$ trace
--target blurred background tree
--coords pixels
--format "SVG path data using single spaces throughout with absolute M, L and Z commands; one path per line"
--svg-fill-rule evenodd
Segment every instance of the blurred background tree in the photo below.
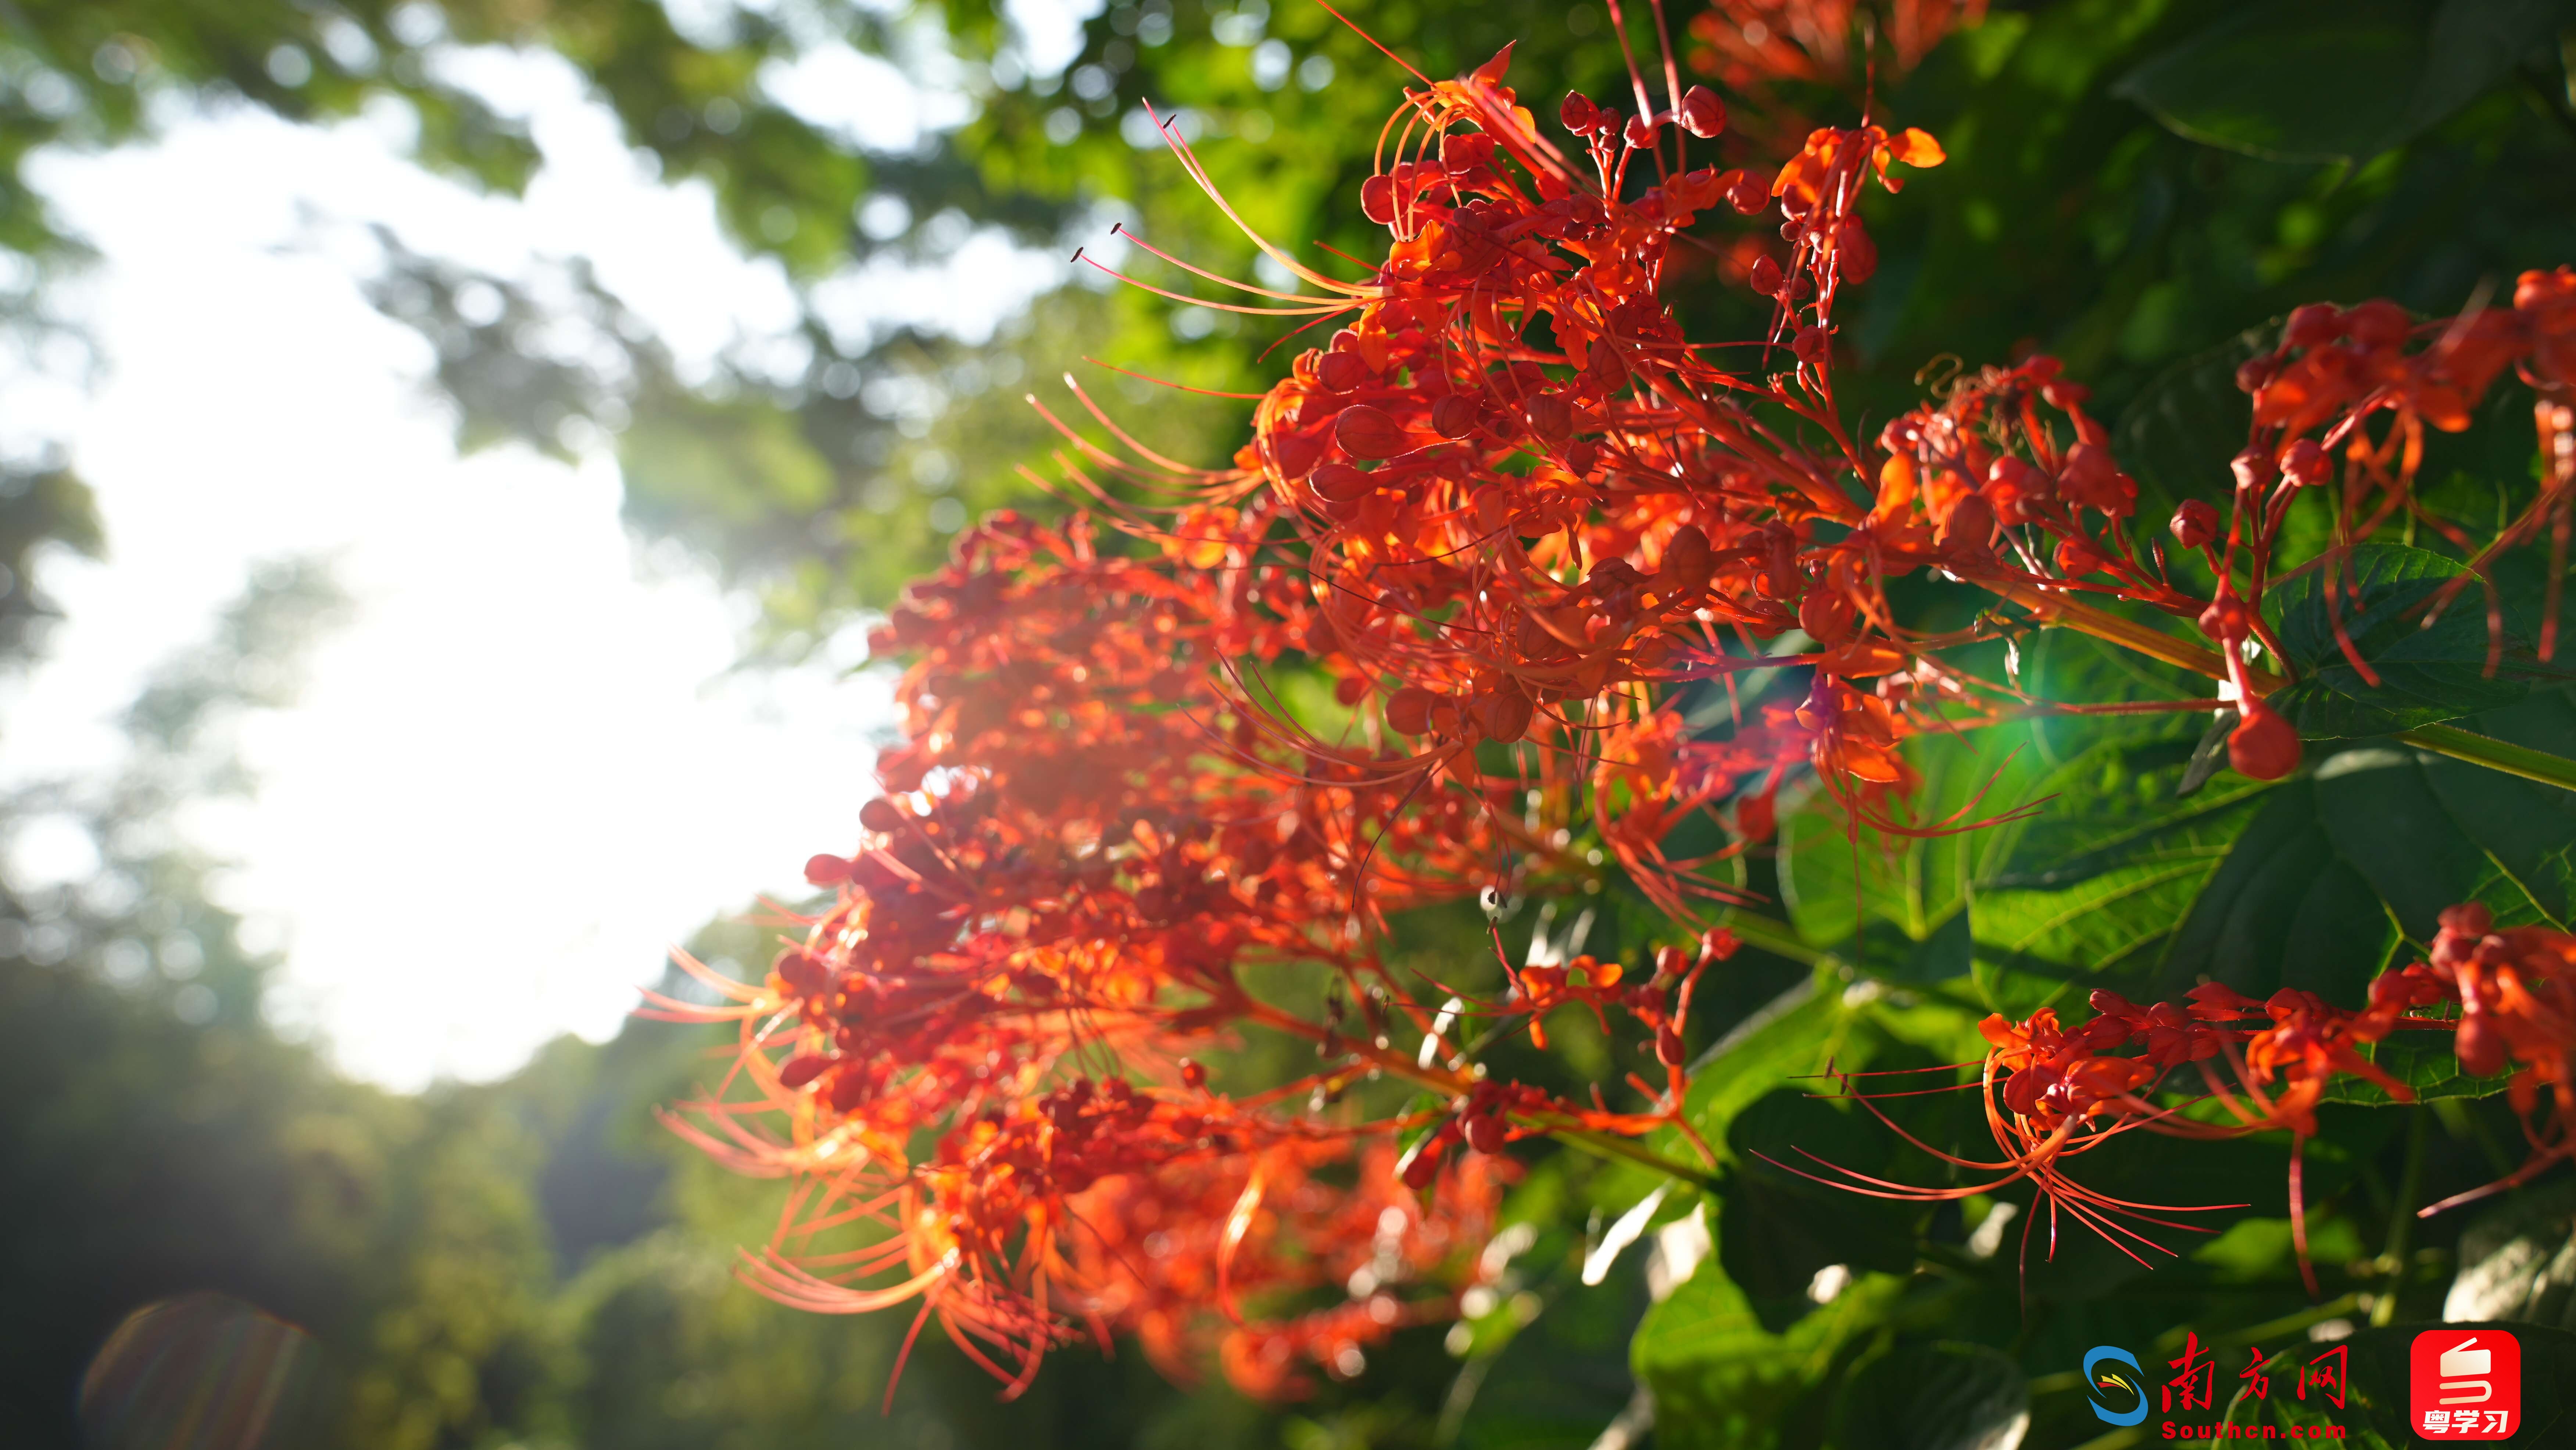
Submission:
M 1178 291 L 1188 280 L 1110 238 L 1116 222 L 1215 272 L 1277 281 L 1166 153 L 1144 106 L 1174 120 L 1249 224 L 1282 243 L 1372 253 L 1354 198 L 1403 76 L 1363 39 L 1295 0 L 1124 0 L 1087 11 L 795 0 L 20 1 L 0 12 L 0 326 L 24 350 L 73 331 L 53 300 L 84 259 L 26 177 L 29 155 L 142 145 L 176 116 L 247 106 L 310 125 L 397 114 L 421 166 L 506 195 L 547 163 L 528 126 L 478 86 L 472 57 L 495 49 L 560 57 L 667 184 L 707 187 L 733 244 L 790 280 L 797 319 L 693 371 L 576 257 L 542 277 L 490 275 L 384 230 L 366 295 L 429 341 L 464 440 L 568 452 L 613 439 L 636 529 L 673 539 L 763 606 L 754 655 L 789 659 L 895 592 L 985 508 L 1052 506 L 1016 472 L 1058 441 L 1020 396 L 1091 357 L 1213 390 L 1257 391 L 1300 344 L 1220 310 L 1173 304 L 1062 261 L 1077 246 Z M 708 1169 L 649 1119 L 705 1070 L 702 1036 L 640 1023 L 603 1046 L 563 1039 L 509 1080 L 406 1097 L 346 1082 L 261 1013 L 271 959 L 247 948 L 174 822 L 186 802 L 253 788 L 227 751 L 231 722 L 285 698 L 296 653 L 334 611 L 325 569 L 294 562 L 257 580 L 209 647 L 178 662 L 134 703 L 124 769 L 0 800 L 0 825 L 76 832 L 98 865 L 78 887 L 0 885 L 0 1064 L 13 1104 L 0 1136 L 0 1415 L 38 1445 L 73 1445 L 80 1370 L 123 1314 L 168 1295 L 215 1288 L 303 1325 L 323 1347 L 309 1431 L 318 1443 L 388 1446 L 1066 1445 L 1590 1445 L 1630 1404 L 1627 1341 L 1647 1298 L 1636 1264 L 1586 1276 L 1618 1195 L 1566 1163 L 1539 1163 L 1515 1200 L 1523 1269 L 1463 1339 L 1431 1334 L 1286 1414 L 1163 1383 L 1135 1356 L 1065 1359 L 1013 1406 L 937 1344 L 917 1354 L 887 1421 L 877 1406 L 902 1326 L 793 1315 L 731 1282 L 730 1246 L 767 1237 L 768 1194 Z M 1917 398 L 1924 369 L 2058 352 L 2134 438 L 2151 437 L 2199 357 L 2299 301 L 2385 295 L 2438 314 L 2517 271 L 2576 258 L 2576 81 L 2567 7 L 2553 3 L 2053 0 L 1993 6 L 1912 69 L 1774 86 L 1774 111 L 1847 121 L 1862 108 L 1941 135 L 1952 163 L 1872 218 L 1882 258 L 1852 332 L 1856 406 L 1873 423 Z M 1355 17 L 1429 75 L 1453 74 L 1517 40 L 1515 80 L 1542 115 L 1569 85 L 1603 97 L 1625 89 L 1618 43 L 1597 4 L 1391 0 Z M 0 664 L 41 649 L 43 549 L 100 542 L 82 484 L 42 447 L 0 462 Z M 948 263 L 981 236 L 1051 258 L 1045 286 L 987 339 L 853 317 L 852 298 L 985 284 Z M 915 145 L 885 151 L 783 99 L 797 70 L 869 58 L 935 102 Z M 1246 406 L 1089 369 L 1085 383 L 1175 457 L 1222 464 L 1241 439 Z M 1749 333 L 1757 314 L 1732 262 L 1717 258 L 1680 299 L 1704 331 Z M 1704 1029 L 1714 1035 L 1803 977 L 1801 964 L 1750 955 Z M 1778 4 L 1677 8 L 1692 68 L 1725 76 L 1707 26 L 1744 33 Z M 762 931 L 725 923 L 694 944 L 709 959 L 763 960 Z M 387 930 L 458 930 L 459 975 L 473 973 L 469 902 L 432 925 L 389 910 Z M 1472 936 L 1476 922 L 1428 922 L 1423 951 Z M 1748 163 L 1779 147 L 1756 127 L 1729 142 Z M 2141 479 L 2175 493 L 2193 481 L 2138 457 Z

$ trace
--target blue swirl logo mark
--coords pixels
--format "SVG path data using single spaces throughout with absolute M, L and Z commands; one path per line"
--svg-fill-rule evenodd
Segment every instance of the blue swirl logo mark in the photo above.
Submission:
M 2126 1350 L 2111 1346 L 2099 1346 L 2088 1351 L 2082 1363 L 2082 1372 L 2092 1398 L 2092 1408 L 2097 1418 L 2112 1426 L 2133 1426 L 2141 1423 L 2148 1413 L 2144 1373 L 2138 1361 Z M 2127 1367 L 2126 1371 L 2102 1368 L 2108 1362 Z

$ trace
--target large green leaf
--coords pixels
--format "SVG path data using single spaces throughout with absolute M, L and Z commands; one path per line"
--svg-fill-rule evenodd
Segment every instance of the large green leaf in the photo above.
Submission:
M 2277 325 L 2267 323 L 2171 365 L 2153 379 L 2123 410 L 2114 427 L 2114 454 L 2142 486 L 2140 517 L 2161 521 L 2180 500 L 2197 497 L 2222 502 L 2233 485 L 2227 462 L 2245 446 L 2251 424 L 2251 399 L 2235 382 L 2238 366 L 2269 349 L 2279 336 Z
M 2354 548 L 2340 571 L 2318 568 L 2268 591 L 2265 605 L 2297 682 L 2269 698 L 2305 738 L 2343 738 L 2389 734 L 2510 704 L 2528 692 L 2528 678 L 2513 668 L 2488 669 L 2493 641 L 2482 593 L 2463 564 L 2436 554 L 2396 544 L 2372 542 Z M 2520 610 L 2508 609 L 2498 624 L 2507 653 L 2520 656 L 2522 641 L 2513 634 Z M 2355 651 L 2379 678 L 2376 685 L 2364 677 L 2337 638 L 2337 623 Z M 2427 625 L 2425 615 L 2447 587 L 2459 595 Z
M 1862 1347 L 1903 1293 L 1904 1281 L 1894 1275 L 1868 1275 L 1853 1282 L 1830 1302 L 1777 1332 L 1767 1328 L 1746 1295 L 1712 1263 L 1702 1263 L 1695 1274 L 1647 1313 L 1631 1349 L 1635 1372 L 1656 1396 L 1656 1443 L 1665 1450 L 1770 1450 L 1819 1444 L 1841 1382 Z
M 1853 1376 L 1851 1393 L 1844 1402 L 1837 1444 L 1879 1450 L 1987 1450 L 2016 1442 L 2030 1418 L 2028 1384 L 2019 1366 L 2008 1356 L 1982 1345 L 1944 1341 L 1902 1349 L 1868 1363 Z
M 2282 161 L 2359 161 L 2402 143 L 2449 116 L 2497 82 L 2562 23 L 2564 6 L 2549 0 L 2273 0 L 2237 11 L 2139 66 L 2115 87 L 2179 134 L 2200 142 Z
M 1969 882 L 1985 871 L 2014 838 L 2011 826 L 1915 836 L 1849 832 L 1842 808 L 1821 792 L 1811 792 L 1781 821 L 1782 889 L 1792 922 L 1806 940 L 1820 944 L 1845 943 L 1860 933 L 1860 946 L 1845 952 L 1864 970 L 1894 980 L 1931 981 L 1964 972 L 1968 963 L 1957 939 Z M 1916 822 L 1967 825 L 2009 812 L 2045 792 L 2046 768 L 2029 732 L 2000 729 L 1922 740 L 1908 755 L 1924 779 L 1908 805 Z
M 1833 1178 L 1833 1165 L 1885 1176 L 1899 1141 L 1867 1113 L 1792 1087 L 1768 1093 L 1733 1119 L 1726 1136 L 1734 1163 L 1724 1186 L 1718 1256 L 1727 1276 L 1756 1301 L 1802 1300 L 1816 1274 L 1831 1265 L 1902 1273 L 1914 1267 L 1919 1205 L 1847 1192 L 1817 1178 Z M 1832 1084 L 1805 1085 L 1832 1092 Z
M 1794 816 L 1784 872 L 1801 926 L 1848 949 L 1854 915 L 1895 935 L 1918 920 L 1934 924 L 1906 961 L 1931 962 L 1962 911 L 1970 924 L 1974 990 L 1995 1010 L 2017 1017 L 2050 1003 L 2083 1016 L 2084 993 L 2105 986 L 2138 1000 L 2173 999 L 2200 981 L 2221 981 L 2258 997 L 2291 986 L 2359 1006 L 2371 976 L 2424 950 L 2448 905 L 2480 900 L 2507 923 L 2566 923 L 2576 908 L 2576 795 L 2391 743 L 2317 749 L 2312 770 L 2275 785 L 2224 774 L 2192 797 L 2175 797 L 2197 721 L 2163 716 L 2160 724 L 2057 722 L 2019 738 L 2033 759 L 2019 786 L 2036 815 L 1969 840 L 1848 841 L 1821 811 Z M 2463 722 L 2477 731 L 2553 753 L 2576 753 L 2576 701 L 2555 688 Z M 2383 1068 L 2427 1095 L 2484 1095 L 2500 1083 L 2460 1077 L 2446 1036 L 2414 1031 L 2373 1049 Z M 1861 967 L 1897 980 L 1892 956 L 1864 939 Z M 2337 1090 L 2349 1102 L 2385 1102 L 2379 1090 L 2354 1082 Z M 1960 746 L 1938 738 L 1923 745 L 1931 765 Z M 2014 748 L 1998 740 L 1979 752 L 1991 760 Z
M 2563 920 L 2568 905 L 2562 865 L 2576 841 L 2576 817 L 2566 793 L 2414 750 L 2372 746 L 2329 754 L 2310 775 L 2203 803 L 2196 798 L 2143 825 L 2115 819 L 2086 850 L 2066 849 L 2085 834 L 2080 816 L 2046 838 L 2036 833 L 1977 897 L 1980 980 L 2001 1007 L 2018 1006 L 2015 975 L 2106 986 L 2140 998 L 2174 998 L 2200 981 L 2220 981 L 2257 997 L 2295 986 L 2353 1006 L 2400 945 L 2428 943 L 2444 907 L 2478 898 L 2519 919 Z M 2043 839 L 2055 849 L 2035 853 L 2026 844 Z
M 1447 1443 L 1483 1450 L 1559 1450 L 1587 1445 L 1627 1407 L 1635 1391 L 1628 1347 L 1649 1302 L 1643 1275 L 1615 1273 L 1596 1285 L 1580 1281 L 1585 1246 L 1578 1222 L 1539 1228 L 1534 1241 L 1490 1284 L 1496 1294 L 1488 1311 L 1472 1321 L 1462 1367 L 1441 1408 Z
M 2073 763 L 2061 778 L 2069 786 L 2023 834 L 1999 869 L 1975 886 L 1974 916 L 1976 986 L 1994 1009 L 2019 1018 L 2043 1005 L 2080 1003 L 2090 988 L 2103 985 L 2133 996 L 2148 995 L 2180 929 L 2269 793 L 2229 777 L 2228 787 L 2179 801 L 2170 793 L 2187 760 L 2188 743 L 2180 749 L 2107 745 Z M 2166 788 L 2151 795 L 2128 788 L 2138 776 Z

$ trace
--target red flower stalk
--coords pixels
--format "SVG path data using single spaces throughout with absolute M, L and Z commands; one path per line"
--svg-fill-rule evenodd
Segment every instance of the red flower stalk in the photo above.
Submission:
M 2522 1167 L 2495 1182 L 2421 1209 L 2425 1216 L 2519 1185 L 2576 1153 L 2569 1131 L 2576 1118 L 2576 937 L 2538 926 L 2493 933 L 2487 908 L 2470 903 L 2445 912 L 2430 958 L 2373 980 L 2367 1008 L 2348 1011 L 2307 992 L 2286 988 L 2260 1003 L 2216 982 L 2192 988 L 2188 1003 L 2139 1006 L 2106 989 L 2092 992 L 2093 1019 L 2070 1029 L 2048 1008 L 2019 1023 L 1991 1015 L 1980 1027 L 1990 1045 L 1979 1083 L 2002 1162 L 1971 1160 L 1907 1139 L 1951 1164 L 2004 1176 L 1955 1188 L 1914 1188 L 1816 1160 L 1821 1172 L 1771 1162 L 1802 1176 L 1872 1196 L 1931 1202 L 1989 1193 L 2027 1178 L 2051 1207 L 2053 1251 L 2055 1214 L 2061 1210 L 2143 1264 L 2137 1248 L 2165 1249 L 2121 1219 L 2188 1228 L 2158 1215 L 2245 1205 L 2150 1205 L 2110 1199 L 2076 1183 L 2058 1165 L 2133 1128 L 2198 1139 L 2287 1130 L 2292 1136 L 2288 1208 L 2301 1270 L 2313 1294 L 2318 1284 L 2308 1255 L 2301 1150 L 2317 1129 L 2316 1110 L 2340 1078 L 2361 1078 L 2401 1103 L 2416 1096 L 2362 1051 L 2397 1030 L 2452 1031 L 2462 1073 L 2485 1078 L 2513 1068 L 2507 1091 L 2526 1128 L 2533 1154 Z M 2170 1074 L 2187 1065 L 2231 1121 L 2217 1122 L 2189 1110 L 2204 1098 L 2170 1082 Z M 1844 1091 L 1894 1128 L 1853 1074 L 1837 1074 Z M 2460 1005 L 2456 1019 L 2421 1013 L 2447 1003 Z

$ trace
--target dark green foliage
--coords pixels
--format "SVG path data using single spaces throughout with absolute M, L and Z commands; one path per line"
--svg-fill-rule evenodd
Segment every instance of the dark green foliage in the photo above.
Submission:
M 2426 131 L 2526 64 L 2546 65 L 2549 44 L 2569 16 L 2558 0 L 2388 0 L 2384 3 L 2313 4 L 2302 0 L 2270 0 L 2204 29 L 2141 65 L 2113 88 L 2187 138 L 2269 159 L 2292 162 L 2363 162 Z M 2294 70 L 2281 66 L 2281 56 L 2294 49 L 2305 62 Z
M 1900 1447 L 1904 1450 L 1976 1450 L 2008 1434 L 2015 1421 L 2027 1417 L 2028 1395 L 2024 1374 L 2009 1356 L 1980 1345 L 1938 1341 L 1887 1355 L 1856 1372 L 1837 1435 L 1842 1444 Z
M 2530 613 L 2516 607 L 2490 627 L 2483 593 L 2465 565 L 2426 551 L 2372 542 L 2272 590 L 2265 605 L 2298 683 L 2273 698 L 2276 706 L 2308 739 L 2384 735 L 2511 704 L 2525 692 Z M 2447 594 L 2459 602 L 2434 614 Z

